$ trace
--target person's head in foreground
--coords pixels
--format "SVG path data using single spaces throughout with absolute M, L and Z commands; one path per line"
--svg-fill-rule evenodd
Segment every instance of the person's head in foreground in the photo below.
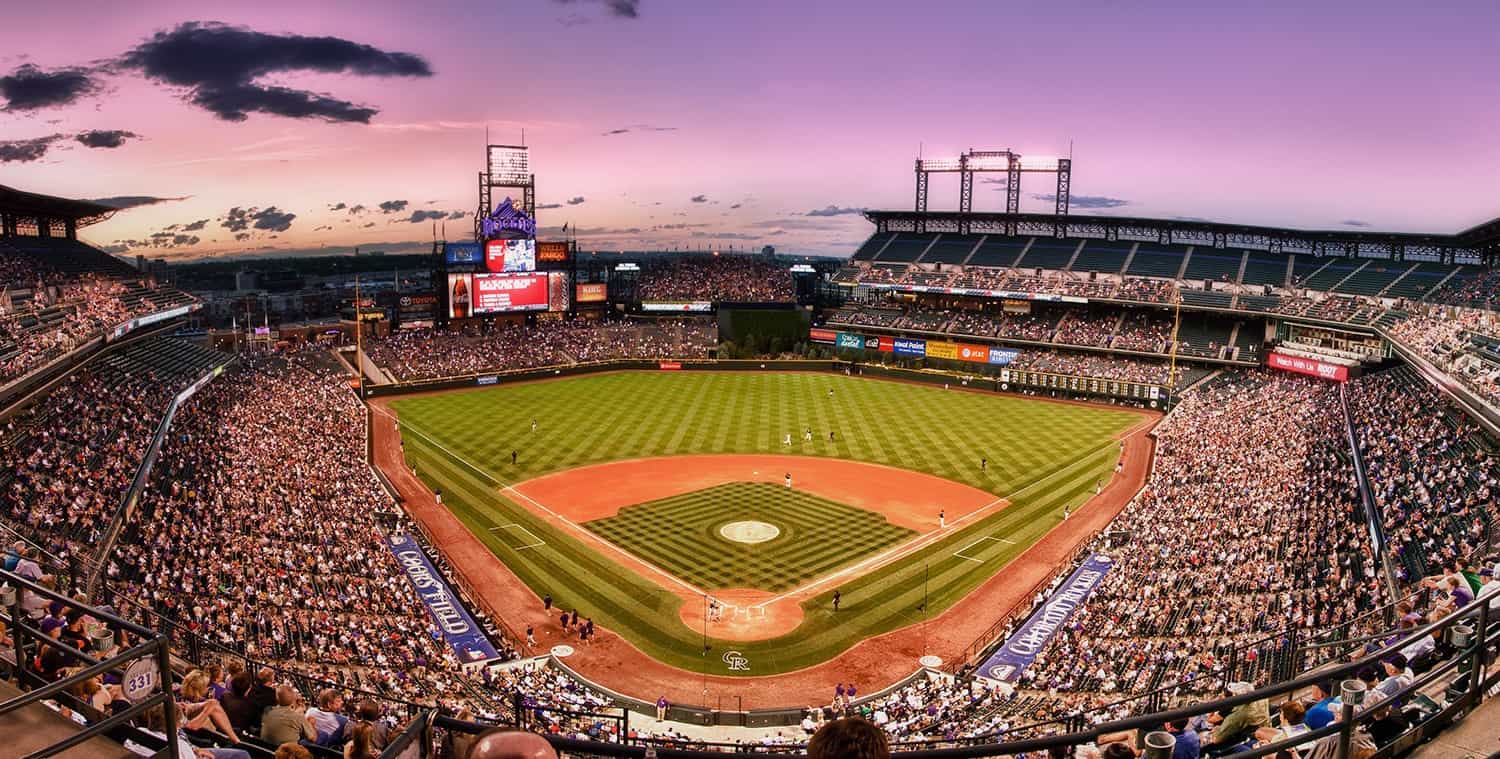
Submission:
M 468 759 L 557 759 L 558 755 L 556 751 L 546 739 L 539 735 L 531 732 L 502 728 L 495 728 L 480 734 L 474 742 L 468 754 Z
M 847 717 L 828 722 L 813 735 L 808 744 L 807 749 L 809 759 L 888 759 L 889 751 L 886 737 L 883 731 L 867 720 L 857 717 Z

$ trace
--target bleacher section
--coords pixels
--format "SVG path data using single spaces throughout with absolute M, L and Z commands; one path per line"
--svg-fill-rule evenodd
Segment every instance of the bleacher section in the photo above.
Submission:
M 1127 275 L 1171 278 L 1175 277 L 1182 266 L 1185 249 L 1178 247 L 1166 247 L 1141 242 L 1127 270 Z
M 904 233 L 898 233 L 892 241 L 882 250 L 877 253 L 874 260 L 883 263 L 908 263 L 916 261 L 933 241 L 935 235 L 919 235 Z
M 1183 304 L 1202 307 L 1227 309 L 1232 307 L 1234 298 L 1233 294 L 1224 292 L 1210 291 L 1185 287 L 1179 290 Z
M 1243 276 L 1241 283 L 1245 285 L 1270 285 L 1276 287 L 1284 287 L 1286 283 L 1287 265 L 1287 257 L 1279 255 L 1255 251 L 1250 251 L 1246 262 Z
M 882 233 L 871 236 L 854 254 L 853 259 L 857 261 L 865 261 L 872 260 L 877 252 L 896 234 L 894 233 Z
M 1009 267 L 1013 265 L 1022 251 L 1032 239 L 1028 237 L 1008 237 L 992 235 L 987 237 L 969 261 L 969 265 L 992 267 Z
M 1112 242 L 1100 240 L 1088 240 L 1070 269 L 1075 272 L 1093 272 L 1115 274 L 1119 273 L 1133 245 L 1129 242 Z
M 1383 294 L 1387 297 L 1417 299 L 1424 297 L 1429 293 L 1453 271 L 1454 267 L 1445 264 L 1422 262 L 1401 280 L 1393 285 Z M 1472 271 L 1467 267 L 1460 267 L 1458 272 L 1446 281 L 1450 283 L 1461 280 L 1466 271 Z
M 1334 288 L 1335 292 L 1357 295 L 1376 296 L 1412 268 L 1413 264 L 1401 262 L 1370 261 L 1367 265 Z
M 1066 268 L 1079 244 L 1079 240 L 1036 238 L 1016 268 L 1039 268 L 1061 270 Z
M 1243 251 L 1223 251 L 1203 246 L 1196 246 L 1193 251 L 1183 275 L 1184 280 L 1208 280 L 1232 283 L 1238 279 Z
M 1303 287 L 1303 281 L 1326 266 L 1331 263 L 1330 259 L 1320 258 L 1300 254 L 1293 256 L 1293 267 L 1291 283 L 1293 287 Z
M 954 265 L 962 263 L 968 256 L 981 237 L 977 235 L 942 234 L 938 239 L 920 260 L 921 263 L 937 263 Z

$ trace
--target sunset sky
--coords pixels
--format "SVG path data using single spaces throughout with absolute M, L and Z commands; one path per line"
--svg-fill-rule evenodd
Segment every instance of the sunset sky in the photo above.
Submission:
M 430 240 L 435 216 L 460 240 L 471 228 L 486 125 L 494 142 L 530 144 L 545 228 L 571 223 L 583 249 L 770 244 L 788 252 L 848 254 L 871 230 L 857 210 L 912 206 L 912 158 L 1007 147 L 1029 156 L 1074 155 L 1074 211 L 1326 228 L 1346 226 L 1401 231 L 1454 231 L 1500 215 L 1500 3 L 1283 3 L 855 2 L 827 0 L 490 0 L 486 2 L 59 2 L 8 2 L 0 30 L 0 185 L 69 197 L 162 199 L 122 211 L 82 236 L 113 251 L 179 258 L 250 253 L 413 249 Z M 1051 178 L 1039 175 L 1024 190 L 1023 210 L 1043 210 Z M 957 207 L 957 181 L 933 181 L 933 209 Z M 1003 209 L 1003 190 L 981 183 L 975 209 Z

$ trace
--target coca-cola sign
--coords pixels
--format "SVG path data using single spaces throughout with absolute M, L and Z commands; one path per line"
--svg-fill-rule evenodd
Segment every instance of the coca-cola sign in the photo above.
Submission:
M 1349 368 L 1344 365 L 1327 362 L 1311 358 L 1272 351 L 1268 356 L 1268 366 L 1275 368 L 1329 380 L 1342 382 L 1348 379 Z

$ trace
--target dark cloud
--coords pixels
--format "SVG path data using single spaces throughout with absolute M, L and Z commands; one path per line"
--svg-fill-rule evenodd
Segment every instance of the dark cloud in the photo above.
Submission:
M 616 17 L 634 19 L 639 17 L 639 9 L 641 0 L 583 0 L 603 5 L 611 15 Z M 579 0 L 553 0 L 559 5 L 572 5 L 581 1 Z
M 567 205 L 574 206 L 582 204 L 586 201 L 584 196 L 575 196 L 565 201 Z
M 114 196 L 94 199 L 86 201 L 118 209 L 127 209 L 137 207 L 184 200 L 190 196 L 172 197 L 132 196 Z
M 625 127 L 615 128 L 602 133 L 602 136 L 611 136 L 629 133 L 633 131 L 650 132 L 664 132 L 677 131 L 676 127 L 657 126 L 646 124 L 638 124 Z
M 348 208 L 348 213 L 351 215 L 359 215 L 363 213 L 367 210 L 366 206 L 357 204 Z
M 189 232 L 203 230 L 210 220 L 208 219 L 201 219 L 182 226 L 182 231 Z
M 409 204 L 407 200 L 393 200 L 380 203 L 379 207 L 382 213 L 386 214 L 399 213 L 404 212 Z
M 684 230 L 696 228 L 701 228 L 709 226 L 708 224 L 699 224 L 675 223 L 673 224 L 660 225 L 653 227 L 653 231 L 657 231 Z
M 346 203 L 340 202 L 329 206 L 328 205 L 328 209 L 332 211 L 345 210 L 347 207 Z
M 563 205 L 559 203 L 551 203 L 549 204 L 540 204 L 536 206 L 536 210 L 550 210 L 559 209 L 563 207 Z
M 1368 227 L 1372 225 L 1368 222 L 1360 220 L 1351 219 L 1349 220 L 1344 220 L 1340 222 L 1341 225 L 1353 227 Z
M 737 203 L 730 206 L 730 210 L 733 210 L 738 209 L 742 207 L 742 204 L 738 203 Z
M 271 232 L 283 232 L 288 230 L 297 215 L 293 213 L 280 211 L 277 207 L 272 206 L 264 209 L 235 207 L 230 209 L 223 218 L 220 226 L 233 232 L 244 233 L 250 229 Z M 243 239 L 237 234 L 235 239 Z
M 419 223 L 431 220 L 441 220 L 447 218 L 447 212 L 435 210 L 415 210 L 405 221 L 411 223 Z
M 178 225 L 172 225 L 164 230 L 153 233 L 145 239 L 140 240 L 132 239 L 115 241 L 122 250 L 116 252 L 124 252 L 124 250 L 144 248 L 169 249 L 196 246 L 202 241 L 199 236 L 179 233 L 172 231 Z
M 693 203 L 706 203 L 708 200 L 706 195 L 696 195 L 689 199 Z
M 247 232 L 241 232 L 234 235 L 234 239 L 237 241 L 243 241 L 249 239 L 251 236 L 251 234 Z
M 829 205 L 821 209 L 816 209 L 806 212 L 805 216 L 816 217 L 830 217 L 846 215 L 856 215 L 864 213 L 867 209 L 866 208 L 846 207 L 838 207 L 834 205 Z
M 455 220 L 465 218 L 469 213 L 465 211 L 452 211 L 447 218 L 450 220 Z
M 89 148 L 119 148 L 129 139 L 140 139 L 138 134 L 124 130 L 89 130 L 77 134 L 73 139 Z
M 369 222 L 363 225 L 362 224 L 362 228 L 370 228 L 376 226 L 375 222 Z
M 1069 195 L 1069 208 L 1096 209 L 1103 209 L 1114 208 L 1129 205 L 1131 201 L 1103 196 Z M 1030 197 L 1036 200 L 1054 204 L 1056 200 L 1056 193 L 1034 194 Z
M 26 111 L 68 105 L 97 91 L 99 87 L 88 70 L 79 68 L 67 68 L 48 71 L 26 63 L 0 79 L 0 95 L 6 99 L 6 111 Z
M 185 100 L 229 121 L 244 121 L 250 113 L 264 113 L 293 118 L 309 118 L 337 122 L 368 123 L 379 110 L 318 93 L 283 86 L 256 83 L 261 78 L 291 72 L 307 72 L 382 77 L 431 77 L 432 71 L 426 60 L 414 54 L 387 51 L 340 38 L 269 34 L 219 23 L 185 22 L 170 30 L 159 32 L 118 59 L 116 67 L 140 71 L 145 77 L 186 90 Z
M 65 138 L 64 134 L 53 134 L 45 136 L 21 140 L 0 141 L 0 163 L 28 163 L 42 159 L 55 143 Z

